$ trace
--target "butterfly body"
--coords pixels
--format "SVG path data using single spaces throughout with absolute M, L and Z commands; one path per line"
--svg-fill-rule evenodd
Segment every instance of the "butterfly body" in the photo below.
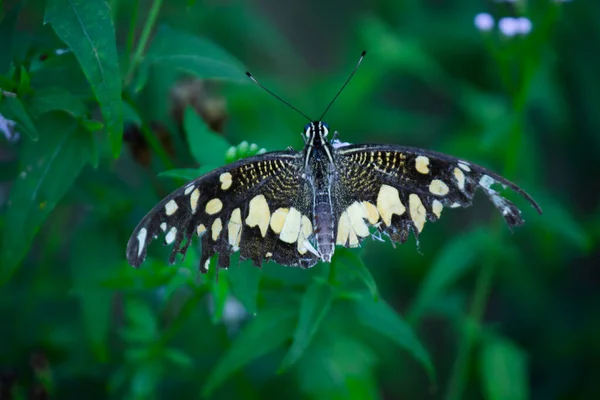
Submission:
M 239 251 L 241 259 L 250 259 L 257 267 L 270 260 L 288 266 L 310 267 L 321 261 L 330 262 L 336 246 L 357 247 L 367 237 L 380 238 L 385 235 L 394 243 L 404 243 L 411 232 L 418 238 L 426 222 L 439 220 L 443 209 L 469 206 L 477 188 L 481 188 L 502 214 L 509 226 L 521 225 L 523 221 L 516 206 L 491 187 L 496 184 L 508 187 L 521 195 L 541 212 L 534 200 L 516 185 L 480 166 L 443 154 L 416 148 L 375 144 L 352 145 L 327 138 L 329 132 L 326 124 L 318 121 L 306 125 L 304 133 L 305 145 L 302 151 L 291 150 L 267 153 L 248 158 L 218 169 L 198 178 L 170 194 L 145 216 L 133 233 L 127 247 L 127 256 L 131 265 L 138 267 L 145 258 L 148 245 L 153 238 L 164 234 L 166 244 L 173 246 L 170 262 L 174 262 L 177 254 L 185 255 L 194 235 L 201 236 L 201 272 L 207 272 L 211 256 L 218 254 L 218 267 L 228 268 L 232 253 Z

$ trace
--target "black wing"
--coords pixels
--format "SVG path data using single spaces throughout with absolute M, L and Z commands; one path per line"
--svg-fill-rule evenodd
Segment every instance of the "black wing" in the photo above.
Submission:
M 135 229 L 127 245 L 127 257 L 130 264 L 137 267 L 144 261 L 149 243 L 161 234 L 165 234 L 165 243 L 173 246 L 170 263 L 175 261 L 177 253 L 185 254 L 194 234 L 201 236 L 202 251 L 200 263 L 200 271 L 206 273 L 211 255 L 219 254 L 219 267 L 225 268 L 229 267 L 231 253 L 239 250 L 241 259 L 251 259 L 255 265 L 260 266 L 264 260 L 273 260 L 281 265 L 309 267 L 317 263 L 317 253 L 311 244 L 314 235 L 312 226 L 313 198 L 309 183 L 302 177 L 302 154 L 294 151 L 267 153 L 242 160 L 206 174 L 178 189 L 166 197 L 145 216 Z
M 410 147 L 365 144 L 338 147 L 334 152 L 337 174 L 333 190 L 336 205 L 333 209 L 338 210 L 336 244 L 354 247 L 369 234 L 367 224 L 375 225 L 395 242 L 404 243 L 411 229 L 417 237 L 422 230 L 426 220 L 435 221 L 440 217 L 443 208 L 467 207 L 471 204 L 476 189 L 481 188 L 500 211 L 510 227 L 520 225 L 524 222 L 519 209 L 492 188 L 492 184 L 499 184 L 512 189 L 528 200 L 538 212 L 542 212 L 537 203 L 525 192 L 513 183 L 477 165 L 440 153 Z

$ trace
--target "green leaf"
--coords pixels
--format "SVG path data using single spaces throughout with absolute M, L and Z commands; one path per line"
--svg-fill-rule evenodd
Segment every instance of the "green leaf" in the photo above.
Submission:
M 84 104 L 76 97 L 71 94 L 67 89 L 55 87 L 57 88 L 45 88 L 36 90 L 34 94 L 29 101 L 31 107 L 38 117 L 50 111 L 63 111 L 75 117 L 83 117 L 88 111 Z
M 178 349 L 174 348 L 166 348 L 164 351 L 165 357 L 172 362 L 180 366 L 185 367 L 191 367 L 194 362 L 191 356 L 184 352 Z
M 126 302 L 125 313 L 129 321 L 130 329 L 139 332 L 143 332 L 145 337 L 152 338 L 156 338 L 158 333 L 158 326 L 156 318 L 151 308 L 146 304 L 138 300 L 130 299 Z
M 36 141 L 39 139 L 39 134 L 36 126 L 34 123 L 26 106 L 19 98 L 13 97 L 0 97 L 0 113 L 6 118 L 15 121 L 18 127 L 17 131 L 25 133 L 31 140 Z
M 98 101 L 111 142 L 113 155 L 118 157 L 122 143 L 123 123 L 123 105 L 121 97 L 121 79 L 118 61 L 114 28 L 109 7 L 105 0 L 48 0 L 45 15 L 45 23 L 50 23 L 59 38 L 67 44 L 78 60 L 83 71 L 93 90 Z
M 39 123 L 42 134 L 38 142 L 25 142 L 21 152 L 22 171 L 11 190 L 4 228 L 2 248 L 0 255 L 0 283 L 7 281 L 27 252 L 33 238 L 48 215 L 71 186 L 81 170 L 91 157 L 92 151 L 92 139 L 90 134 L 82 130 L 74 120 L 63 114 L 52 113 L 40 118 Z
M 375 302 L 363 295 L 363 298 L 357 300 L 355 309 L 359 321 L 366 326 L 367 326 L 392 340 L 401 347 L 405 348 L 411 354 L 422 364 L 429 376 L 430 380 L 435 381 L 435 372 L 429 355 L 416 336 L 411 328 L 401 317 L 398 313 L 382 300 Z
M 542 226 L 545 230 L 552 232 L 563 239 L 567 242 L 583 250 L 589 250 L 592 245 L 592 240 L 580 224 L 578 220 L 571 215 L 569 211 L 553 198 L 542 196 L 538 196 L 540 202 L 543 206 L 544 214 L 542 218 L 538 218 L 538 224 Z
M 14 40 L 13 40 L 16 22 L 21 9 L 21 4 L 16 4 L 4 17 L 0 23 L 0 43 L 2 43 L 2 51 L 0 51 L 0 76 L 8 73 L 10 69 L 14 52 Z M 0 9 L 2 5 L 0 2 Z
M 231 286 L 231 290 L 234 296 L 241 302 L 248 313 L 252 315 L 256 314 L 256 306 L 261 272 L 261 268 L 247 267 L 240 266 L 238 267 L 230 267 L 228 271 L 228 276 Z
M 344 272 L 355 276 L 364 283 L 375 301 L 379 300 L 379 292 L 375 281 L 368 268 L 360 257 L 349 249 L 341 248 L 336 250 L 332 263 L 332 268 L 339 270 L 343 265 L 344 269 Z
M 145 57 L 144 62 L 140 65 L 138 79 L 136 83 L 136 91 L 140 91 L 145 85 L 148 79 L 150 67 L 159 66 L 166 66 L 175 70 L 188 73 L 203 79 L 217 79 L 230 80 L 245 83 L 251 82 L 245 74 L 245 69 L 240 62 L 220 47 L 207 39 L 184 32 L 178 31 L 162 25 L 158 30 Z
M 190 150 L 196 161 L 201 165 L 205 165 L 222 166 L 225 161 L 225 156 L 227 151 L 230 147 L 229 143 L 221 136 L 211 132 L 206 124 L 196 113 L 191 107 L 185 109 L 184 122 L 184 126 Z
M 318 281 L 314 281 L 308 288 L 301 301 L 298 321 L 294 335 L 293 343 L 280 366 L 279 372 L 282 372 L 298 361 L 298 360 L 309 345 L 313 337 L 317 331 L 323 319 L 327 314 L 331 307 L 333 296 L 330 287 L 326 284 L 319 283 Z
M 31 89 L 30 84 L 30 78 L 28 73 L 25 67 L 21 65 L 20 72 L 20 77 L 19 84 L 17 90 L 18 95 L 21 96 L 25 95 L 29 93 Z
M 510 341 L 505 338 L 493 337 L 484 342 L 481 350 L 480 357 L 483 388 L 484 395 L 487 400 L 524 400 L 529 399 L 529 383 L 527 364 L 527 358 L 525 353 Z
M 84 118 L 80 120 L 80 123 L 83 128 L 89 132 L 96 132 L 102 130 L 103 126 L 104 126 L 101 122 Z
M 211 267 L 215 270 L 217 274 L 221 272 L 222 279 L 219 280 L 217 279 L 211 281 L 211 291 L 213 303 L 213 309 L 211 317 L 212 322 L 216 323 L 220 322 L 223 316 L 224 311 L 229 295 L 229 284 L 226 276 L 222 276 L 228 274 L 228 271 L 219 271 L 217 265 L 211 259 Z
M 229 376 L 250 362 L 274 350 L 291 337 L 294 330 L 295 314 L 287 308 L 281 307 L 262 311 L 246 325 L 210 374 L 203 389 L 203 395 L 208 396 L 219 386 L 225 382 Z
M 468 233 L 457 236 L 448 242 L 439 253 L 434 261 L 430 270 L 420 288 L 415 300 L 409 310 L 408 316 L 409 321 L 415 321 L 420 318 L 425 311 L 439 298 L 450 285 L 458 280 L 467 273 L 481 255 L 482 250 L 484 252 L 490 248 L 488 244 L 492 242 L 489 236 L 489 231 L 479 228 Z

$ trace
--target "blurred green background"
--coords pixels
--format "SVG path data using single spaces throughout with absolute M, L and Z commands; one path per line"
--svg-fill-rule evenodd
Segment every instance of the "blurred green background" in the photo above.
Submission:
M 600 397 L 600 277 L 599 262 L 600 220 L 600 150 L 600 3 L 589 1 L 407 1 L 210 1 L 41 0 L 0 2 L 0 115 L 0 241 L 0 398 L 144 398 L 479 399 L 594 399 Z M 301 149 L 303 118 L 248 81 L 243 72 L 248 68 L 263 84 L 312 117 L 320 115 L 365 49 L 367 58 L 325 119 L 344 141 L 410 145 L 443 152 L 483 165 L 517 183 L 538 201 L 545 213 L 540 216 L 520 197 L 506 193 L 522 210 L 526 224 L 511 232 L 485 196 L 479 194 L 469 209 L 446 210 L 439 223 L 427 223 L 417 245 L 413 239 L 395 249 L 388 243 L 369 241 L 359 250 L 338 249 L 331 265 L 319 264 L 308 271 L 268 264 L 259 270 L 244 262 L 218 275 L 198 276 L 198 249 L 193 245 L 184 261 L 167 266 L 169 249 L 153 242 L 147 260 L 138 271 L 127 265 L 124 248 L 135 225 L 156 202 L 190 178 L 258 150 Z

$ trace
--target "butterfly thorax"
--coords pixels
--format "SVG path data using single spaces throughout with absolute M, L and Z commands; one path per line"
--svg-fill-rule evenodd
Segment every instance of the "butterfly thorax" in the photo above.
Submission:
M 317 248 L 323 261 L 329 262 L 333 254 L 335 245 L 334 238 L 334 229 L 333 206 L 331 198 L 331 188 L 334 177 L 335 169 L 332 156 L 333 149 L 326 137 L 328 132 L 327 125 L 321 122 L 313 122 L 308 125 L 305 132 L 306 144 L 304 151 L 305 163 L 305 175 L 312 188 L 314 200 L 313 201 L 313 221 L 314 231 L 316 236 Z

